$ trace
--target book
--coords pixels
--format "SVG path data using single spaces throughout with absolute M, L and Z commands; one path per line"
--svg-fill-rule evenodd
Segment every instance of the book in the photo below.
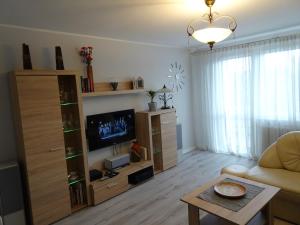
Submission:
M 80 200 L 80 204 L 83 204 L 84 203 L 83 196 L 82 184 L 80 182 L 79 185 L 79 192 Z
M 86 93 L 85 84 L 84 85 L 84 80 L 83 76 L 80 76 L 81 85 L 81 89 L 82 93 Z
M 87 92 L 91 92 L 89 90 L 89 83 L 88 78 L 84 78 L 84 85 L 86 94 Z

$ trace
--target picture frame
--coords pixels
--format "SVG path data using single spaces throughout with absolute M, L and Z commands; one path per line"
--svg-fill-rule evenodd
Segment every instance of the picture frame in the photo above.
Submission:
M 138 77 L 137 78 L 133 80 L 133 89 L 144 89 L 144 79 L 140 76 Z

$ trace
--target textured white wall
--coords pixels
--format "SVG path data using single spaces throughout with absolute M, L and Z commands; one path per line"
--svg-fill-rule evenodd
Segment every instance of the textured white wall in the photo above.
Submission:
M 64 63 L 66 69 L 73 69 L 84 71 L 83 65 L 78 54 L 78 49 L 82 46 L 89 45 L 94 47 L 94 60 L 93 64 L 94 78 L 96 82 L 109 80 L 111 76 L 123 80 L 129 79 L 134 76 L 140 75 L 144 78 L 146 89 L 159 89 L 167 80 L 169 64 L 175 61 L 182 64 L 185 69 L 186 83 L 182 92 L 180 92 L 175 103 L 179 120 L 182 124 L 183 130 L 183 148 L 186 149 L 194 146 L 194 144 L 191 103 L 191 86 L 189 56 L 188 52 L 182 49 L 170 48 L 151 45 L 143 45 L 135 43 L 96 38 L 84 36 L 41 31 L 0 26 L 0 138 L 1 147 L 0 152 L 0 161 L 2 161 L 16 158 L 15 147 L 16 149 L 14 130 L 12 120 L 12 113 L 10 103 L 10 95 L 8 81 L 8 72 L 15 70 L 22 69 L 22 50 L 21 46 L 23 42 L 29 44 L 30 48 L 33 67 L 39 69 L 55 69 L 54 46 L 58 45 L 62 47 Z M 97 98 L 84 99 L 84 114 L 87 115 L 126 109 L 133 108 L 137 111 L 146 109 L 148 100 L 144 95 L 130 95 L 126 96 L 96 97 Z M 105 155 L 111 155 L 111 148 L 91 153 L 89 159 L 91 164 L 96 162 Z

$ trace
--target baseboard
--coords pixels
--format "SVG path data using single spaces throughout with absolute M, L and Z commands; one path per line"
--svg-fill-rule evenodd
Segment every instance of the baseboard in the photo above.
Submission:
M 193 146 L 188 148 L 182 149 L 181 150 L 182 154 L 185 154 L 192 151 L 196 149 L 196 146 Z

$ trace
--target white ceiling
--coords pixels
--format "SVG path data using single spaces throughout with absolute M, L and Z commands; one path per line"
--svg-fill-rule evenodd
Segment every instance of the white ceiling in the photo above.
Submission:
M 207 9 L 203 0 L 1 0 L 0 17 L 0 23 L 66 32 L 139 42 L 149 43 L 163 45 L 185 47 L 187 43 L 186 27 L 189 22 L 198 15 L 205 13 Z M 236 38 L 240 38 L 265 32 L 269 32 L 287 27 L 300 26 L 300 0 L 216 0 L 213 10 L 225 15 L 230 15 L 235 17 L 238 23 L 238 28 L 236 32 Z

